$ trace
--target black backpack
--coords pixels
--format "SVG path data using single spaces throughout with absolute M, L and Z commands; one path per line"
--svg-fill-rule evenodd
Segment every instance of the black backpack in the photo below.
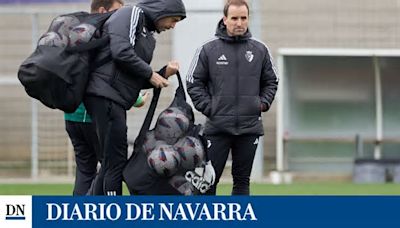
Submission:
M 47 32 L 39 39 L 37 49 L 20 65 L 18 73 L 18 78 L 24 87 L 28 95 L 40 101 L 46 106 L 53 109 L 59 109 L 68 113 L 74 112 L 82 101 L 85 91 L 91 69 L 96 66 L 99 66 L 107 62 L 111 61 L 111 55 L 95 63 L 91 62 L 91 52 L 99 48 L 109 44 L 109 37 L 105 36 L 101 37 L 101 29 L 105 21 L 111 16 L 113 12 L 105 13 L 91 14 L 84 12 L 77 12 L 56 17 L 52 22 Z

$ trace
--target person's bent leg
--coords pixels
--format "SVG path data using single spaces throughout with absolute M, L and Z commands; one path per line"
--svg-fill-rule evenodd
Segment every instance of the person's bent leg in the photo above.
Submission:
M 96 177 L 95 177 L 89 190 L 87 194 L 88 195 L 105 195 L 104 192 L 104 170 L 101 168 L 100 168 L 97 173 Z
M 88 112 L 92 119 L 92 126 L 94 126 L 96 133 L 98 145 L 97 152 L 97 159 L 101 161 L 104 157 L 104 142 L 106 135 L 106 128 L 103 126 L 106 126 L 108 122 L 108 109 L 110 101 L 104 98 L 93 96 L 86 96 L 84 100 L 84 104 Z M 89 190 L 88 195 L 104 195 L 104 169 L 101 168 L 98 173 L 93 182 Z
M 98 164 L 100 160 L 101 162 L 102 157 L 100 148 L 99 139 L 97 136 L 96 130 L 96 126 L 93 121 L 92 123 L 84 123 L 86 124 L 81 126 L 84 127 L 83 133 L 84 131 L 86 142 L 87 142 L 90 149 L 92 155 L 92 159 L 97 161 L 93 162 L 97 165 L 94 165 L 96 170 L 96 174 L 95 178 L 92 179 L 92 183 L 88 192 L 87 191 L 87 195 L 104 195 L 103 190 L 103 179 L 101 175 L 101 170 L 98 170 Z M 97 182 L 101 182 L 100 186 L 98 186 Z
M 107 134 L 105 138 L 104 145 L 104 150 L 105 152 L 103 162 L 101 167 L 104 168 L 104 193 L 107 195 L 122 195 L 122 184 L 123 178 L 122 173 L 127 161 L 127 136 L 126 113 L 125 109 L 117 104 L 113 102 L 109 108 L 109 119 L 107 125 L 105 126 L 107 129 Z
M 253 163 L 256 150 L 257 149 L 259 136 L 251 135 L 245 135 L 243 136 L 234 136 L 235 138 L 232 148 L 232 168 L 233 184 L 232 195 L 250 195 L 250 177 Z
M 75 183 L 73 193 L 73 195 L 86 195 L 97 172 L 97 158 L 96 154 L 93 149 L 92 142 L 87 139 L 87 134 L 91 134 L 94 129 L 89 128 L 90 123 L 83 123 L 79 122 L 65 121 L 66 130 L 71 140 L 72 144 L 74 148 L 76 165 L 76 170 Z
M 127 137 L 126 114 L 126 110 L 112 101 L 105 98 L 88 96 L 85 99 L 84 103 L 96 126 L 97 131 L 97 135 L 99 138 L 100 149 L 103 157 L 101 166 L 101 170 L 99 174 L 102 177 L 97 180 L 98 182 L 102 178 L 104 178 L 103 185 L 103 190 L 105 195 L 122 195 L 122 172 L 127 160 Z M 100 186 L 101 183 L 95 183 L 96 189 Z

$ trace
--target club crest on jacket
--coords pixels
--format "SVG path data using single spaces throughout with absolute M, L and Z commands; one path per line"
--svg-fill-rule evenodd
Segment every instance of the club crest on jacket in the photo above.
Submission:
M 254 57 L 253 53 L 251 52 L 253 51 L 247 51 L 245 55 L 245 57 L 248 62 L 252 62 L 252 61 Z

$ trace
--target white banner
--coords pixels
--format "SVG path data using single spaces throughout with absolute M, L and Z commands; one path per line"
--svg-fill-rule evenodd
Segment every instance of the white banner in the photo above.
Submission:
M 0 228 L 32 228 L 32 196 L 0 196 Z

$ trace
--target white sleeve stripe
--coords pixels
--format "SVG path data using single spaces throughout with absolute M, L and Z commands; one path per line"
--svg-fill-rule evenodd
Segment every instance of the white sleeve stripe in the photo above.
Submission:
M 139 17 L 140 15 L 141 9 L 135 6 L 133 6 L 132 11 L 131 17 L 130 32 L 129 36 L 130 38 L 130 42 L 133 47 L 135 45 L 135 41 L 136 37 L 135 38 L 136 29 L 138 22 Z
M 137 24 L 137 18 L 139 14 L 139 8 L 135 6 L 133 6 L 131 16 L 131 18 L 130 23 L 131 21 L 130 28 L 130 35 L 129 33 L 130 38 L 134 37 L 135 36 L 135 32 L 137 31 L 135 31 Z
M 132 12 L 131 18 L 130 33 L 130 42 L 133 47 L 135 45 L 136 33 L 136 28 L 138 24 L 138 20 L 140 15 L 140 11 L 142 11 L 137 7 L 133 7 Z
M 280 81 L 279 80 L 279 79 L 276 67 L 274 63 L 274 59 L 271 54 L 269 47 L 263 42 L 257 39 L 252 37 L 251 39 L 256 41 L 264 45 L 267 49 L 269 56 L 272 66 L 272 68 L 276 77 L 276 82 Z
M 130 29 L 129 34 L 130 40 L 131 42 L 132 30 L 132 26 L 134 14 L 136 8 L 137 7 L 133 6 L 131 14 L 130 23 Z
M 217 39 L 219 39 L 215 37 L 205 42 L 201 47 L 197 49 L 195 55 L 189 68 L 188 74 L 186 80 L 191 83 L 193 83 L 194 77 L 193 79 L 193 74 L 197 65 L 199 58 L 201 52 L 204 45 L 208 43 Z
M 187 77 L 187 81 L 191 83 L 193 83 L 193 74 L 198 62 L 201 50 L 202 50 L 202 47 L 198 48 L 193 59 L 191 64 L 189 70 Z

